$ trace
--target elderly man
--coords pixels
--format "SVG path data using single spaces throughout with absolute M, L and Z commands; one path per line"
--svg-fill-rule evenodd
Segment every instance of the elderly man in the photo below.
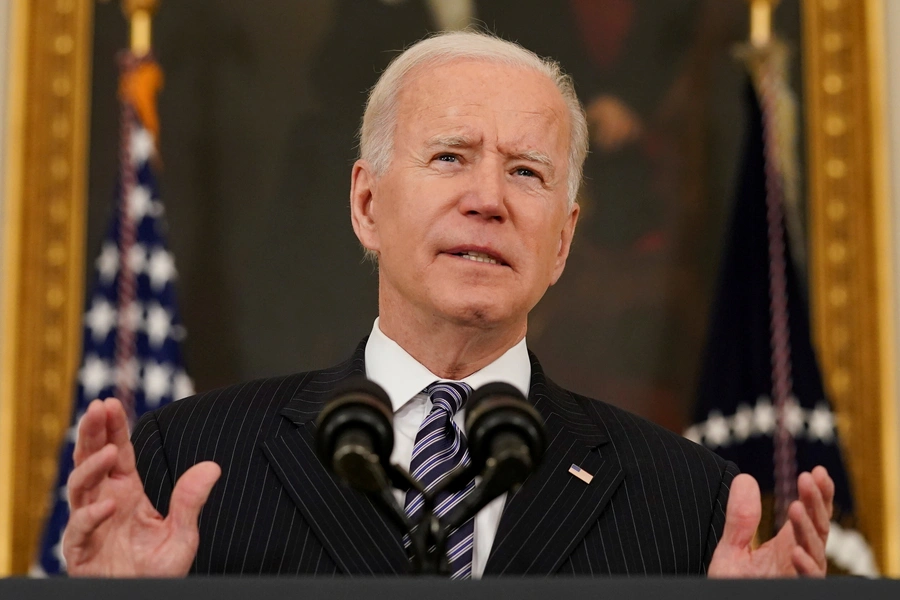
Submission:
M 769 576 L 822 575 L 834 485 L 823 468 L 799 476 L 800 499 L 790 507 L 790 518 L 776 538 L 755 550 L 751 545 L 761 510 L 757 483 L 707 450 L 612 406 L 564 390 L 549 379 L 525 346 L 528 313 L 563 271 L 580 210 L 575 201 L 587 146 L 585 118 L 570 82 L 556 65 L 506 41 L 475 33 L 453 33 L 426 39 L 408 49 L 391 64 L 371 93 L 361 128 L 361 156 L 352 170 L 351 219 L 357 237 L 379 266 L 379 319 L 349 361 L 331 369 L 248 383 L 186 399 L 142 418 L 129 442 L 125 415 L 117 400 L 95 401 L 81 422 L 69 490 L 72 513 L 63 544 L 69 572 L 76 575 L 173 576 L 194 573 L 384 574 L 409 572 L 402 536 L 365 497 L 337 483 L 314 457 L 315 419 L 329 393 L 344 380 L 363 374 L 385 387 L 395 411 L 395 461 L 424 479 L 435 475 L 421 465 L 442 448 L 452 457 L 445 469 L 467 459 L 461 421 L 468 392 L 489 381 L 505 381 L 522 390 L 546 421 L 549 443 L 543 464 L 515 495 L 497 499 L 450 536 L 452 574 L 457 578 L 521 574 L 689 574 Z M 416 494 L 397 490 L 396 497 L 414 514 Z

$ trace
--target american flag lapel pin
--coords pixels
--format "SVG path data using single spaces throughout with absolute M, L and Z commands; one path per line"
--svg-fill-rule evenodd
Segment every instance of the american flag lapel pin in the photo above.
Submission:
M 581 469 L 578 465 L 572 464 L 568 471 L 569 473 L 573 475 L 587 484 L 590 484 L 593 478 L 593 475 Z

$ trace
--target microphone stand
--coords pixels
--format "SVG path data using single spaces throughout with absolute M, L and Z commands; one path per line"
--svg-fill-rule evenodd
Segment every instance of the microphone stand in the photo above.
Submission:
M 409 535 L 413 551 L 411 559 L 413 573 L 432 575 L 441 574 L 440 561 L 429 549 L 440 546 L 437 532 L 441 530 L 433 511 L 434 505 L 433 496 L 425 492 L 424 488 L 408 472 L 392 463 L 387 472 L 364 435 L 356 436 L 356 432 L 350 432 L 345 435 L 345 442 L 333 457 L 334 470 L 337 475 L 368 496 L 375 506 L 399 529 Z M 414 525 L 397 502 L 392 491 L 392 485 L 400 489 L 412 489 L 423 494 L 423 516 L 418 526 Z
M 404 511 L 399 507 L 391 490 L 385 487 L 382 496 L 390 502 L 393 511 L 400 515 L 403 522 L 402 528 L 409 536 L 413 547 L 412 565 L 414 574 L 435 575 L 449 575 L 449 565 L 444 550 L 444 533 L 441 529 L 439 520 L 434 513 L 434 494 L 426 491 L 423 486 L 404 469 L 392 463 L 389 473 L 392 485 L 399 489 L 411 489 L 423 495 L 422 516 L 417 525 L 413 525 Z
M 413 574 L 449 576 L 449 562 L 446 555 L 447 534 L 475 515 L 491 501 L 520 483 L 531 469 L 522 470 L 523 459 L 530 462 L 527 456 L 506 460 L 489 459 L 481 483 L 443 521 L 434 514 L 435 498 L 441 492 L 454 493 L 460 491 L 476 476 L 474 466 L 458 467 L 450 472 L 442 484 L 429 492 L 403 468 L 392 464 L 387 473 L 374 454 L 359 446 L 349 446 L 343 456 L 335 456 L 338 473 L 349 467 L 349 460 L 357 474 L 364 471 L 368 476 L 365 486 L 357 477 L 357 488 L 364 492 L 389 520 L 409 536 L 413 550 L 411 560 Z M 397 502 L 391 487 L 414 490 L 423 496 L 422 516 L 418 524 L 413 524 Z
M 474 516 L 489 503 L 507 491 L 515 493 L 525 479 L 533 470 L 531 456 L 523 446 L 499 453 L 486 461 L 480 484 L 475 487 L 470 494 L 463 499 L 455 509 L 445 516 L 442 522 L 444 526 L 440 531 L 436 553 L 446 559 L 446 545 L 448 533 L 457 528 Z M 447 479 L 433 490 L 434 495 L 443 492 L 454 493 L 462 490 L 477 474 L 477 470 L 473 463 L 465 467 L 460 466 L 450 472 Z M 502 445 L 504 436 L 511 435 L 506 433 L 499 433 L 497 441 Z
M 318 419 L 322 428 L 317 439 L 317 451 L 322 461 L 335 475 L 368 496 L 375 506 L 396 526 L 409 535 L 412 551 L 411 561 L 413 573 L 448 576 L 450 571 L 446 550 L 448 534 L 478 513 L 483 507 L 506 491 L 516 491 L 540 461 L 544 447 L 543 426 L 539 415 L 528 405 L 519 406 L 515 397 L 519 392 L 505 384 L 491 384 L 479 389 L 484 394 L 466 423 L 477 449 L 469 465 L 455 467 L 439 485 L 428 491 L 404 469 L 388 461 L 392 440 L 389 402 L 381 389 L 370 383 L 359 390 L 354 390 L 338 397 Z M 459 492 L 474 480 L 480 470 L 482 482 L 442 520 L 434 514 L 438 494 Z M 394 497 L 391 485 L 399 489 L 414 490 L 423 496 L 422 518 L 414 525 Z

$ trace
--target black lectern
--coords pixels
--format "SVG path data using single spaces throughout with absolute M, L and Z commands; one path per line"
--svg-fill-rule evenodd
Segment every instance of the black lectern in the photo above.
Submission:
M 900 597 L 900 580 L 872 580 L 839 577 L 822 580 L 745 580 L 713 581 L 697 578 L 577 578 L 515 578 L 457 582 L 434 578 L 383 578 L 371 579 L 251 578 L 246 576 L 240 579 L 225 577 L 204 578 L 198 577 L 182 580 L 83 580 L 62 578 L 49 580 L 0 579 L 0 600 L 239 600 L 250 599 L 282 600 L 324 599 L 331 600 L 418 599 L 425 600 L 558 600 L 602 599 L 631 600 L 661 599 L 682 600 L 825 600 L 838 599 L 895 600 Z

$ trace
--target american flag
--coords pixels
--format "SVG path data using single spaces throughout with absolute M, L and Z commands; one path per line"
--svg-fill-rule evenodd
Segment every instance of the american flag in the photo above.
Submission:
M 121 58 L 120 164 L 113 214 L 96 264 L 95 282 L 88 298 L 83 323 L 83 355 L 77 378 L 71 424 L 61 450 L 58 474 L 50 511 L 45 524 L 37 560 L 31 571 L 32 576 L 54 575 L 66 571 L 61 549 L 61 538 L 69 516 L 66 483 L 73 466 L 73 452 L 78 422 L 92 399 L 113 396 L 121 399 L 132 420 L 143 413 L 192 394 L 193 386 L 183 367 L 181 344 L 186 334 L 176 306 L 174 260 L 166 245 L 166 224 L 155 171 L 157 163 L 155 95 L 161 83 L 161 72 L 151 56 L 138 57 L 126 52 Z

